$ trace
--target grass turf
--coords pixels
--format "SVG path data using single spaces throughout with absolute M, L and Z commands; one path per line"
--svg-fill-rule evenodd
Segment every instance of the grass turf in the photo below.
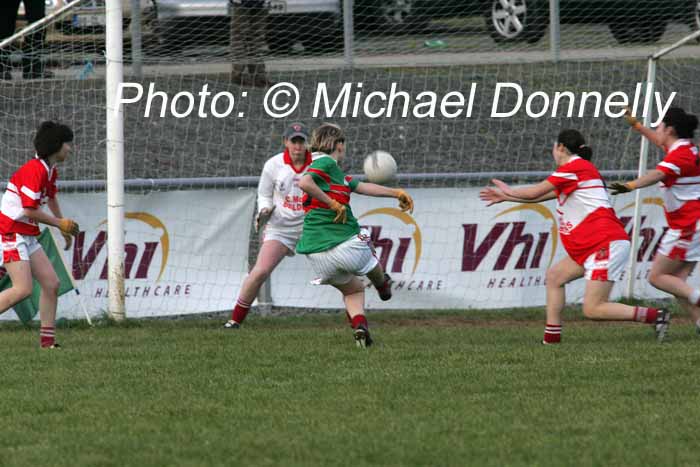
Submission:
M 369 319 L 378 345 L 365 351 L 355 348 L 349 329 L 339 314 L 269 319 L 252 316 L 241 331 L 223 331 L 218 320 L 132 321 L 124 325 L 103 324 L 92 329 L 74 323 L 57 330 L 62 351 L 38 350 L 38 331 L 11 324 L 0 326 L 2 391 L 0 406 L 0 466 L 58 465 L 147 466 L 211 465 L 358 466 L 499 465 L 697 465 L 697 435 L 700 431 L 700 400 L 697 389 L 700 342 L 688 320 L 672 323 L 670 343 L 657 345 L 651 327 L 632 324 L 603 324 L 580 320 L 570 313 L 564 328 L 564 344 L 556 348 L 539 345 L 543 328 L 541 312 L 493 313 L 372 314 Z

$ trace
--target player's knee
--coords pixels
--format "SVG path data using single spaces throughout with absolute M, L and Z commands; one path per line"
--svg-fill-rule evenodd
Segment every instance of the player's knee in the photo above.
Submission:
M 591 319 L 599 319 L 603 315 L 603 311 L 600 303 L 591 304 L 589 303 L 583 303 L 583 313 L 586 318 Z
M 546 281 L 547 287 L 551 287 L 558 288 L 564 286 L 564 278 L 562 274 L 555 269 L 551 268 L 546 272 Z
M 56 277 L 51 279 L 42 284 L 42 291 L 50 296 L 57 296 L 60 285 L 60 281 Z
M 32 294 L 32 288 L 33 288 L 31 283 L 27 284 L 19 284 L 14 286 L 13 289 L 17 299 L 17 301 L 21 301 L 28 297 Z
M 258 267 L 254 267 L 250 273 L 250 277 L 256 282 L 262 283 L 269 277 L 272 271 L 268 268 Z
M 650 271 L 649 277 L 648 279 L 651 285 L 657 288 L 660 288 L 662 274 L 652 269 L 652 271 Z

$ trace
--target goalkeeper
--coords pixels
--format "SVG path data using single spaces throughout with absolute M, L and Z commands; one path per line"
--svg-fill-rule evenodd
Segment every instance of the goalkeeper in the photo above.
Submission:
M 72 220 L 63 217 L 58 201 L 56 184 L 57 176 L 56 164 L 64 162 L 70 153 L 73 134 L 68 126 L 48 121 L 41 124 L 35 136 L 34 143 L 37 155 L 17 170 L 10 179 L 0 205 L 0 226 L 2 257 L 0 265 L 4 266 L 11 279 L 12 287 L 0 292 L 0 313 L 4 312 L 30 295 L 33 288 L 33 277 L 41 286 L 39 309 L 41 323 L 40 344 L 41 348 L 58 348 L 55 338 L 55 319 L 59 285 L 59 280 L 53 267 L 37 238 L 40 233 L 38 223 L 58 227 L 66 240 L 66 250 L 71 246 L 72 237 L 79 233 L 79 225 Z M 45 212 L 40 207 L 46 203 L 53 216 Z
M 687 114 L 682 108 L 670 108 L 655 130 L 645 127 L 627 111 L 625 118 L 632 128 L 658 147 L 664 150 L 666 154 L 664 158 L 655 168 L 636 180 L 625 183 L 611 183 L 612 195 L 624 193 L 650 186 L 659 182 L 662 193 L 665 215 L 669 228 L 664 234 L 653 261 L 648 281 L 656 288 L 675 296 L 685 310 L 689 312 L 694 319 L 697 333 L 700 334 L 700 290 L 685 283 L 700 258 L 700 154 L 698 148 L 693 142 L 694 132 L 698 125 L 698 119 L 695 115 Z
M 336 125 L 325 123 L 313 131 L 311 139 L 311 150 L 320 152 L 298 184 L 306 194 L 304 201 L 305 215 L 302 234 L 296 252 L 307 256 L 317 276 L 313 284 L 330 284 L 341 292 L 356 343 L 361 348 L 372 344 L 364 309 L 364 285 L 358 276 L 367 276 L 377 290 L 381 299 L 385 301 L 391 299 L 391 280 L 377 260 L 372 249 L 368 232 L 361 229 L 349 205 L 351 192 L 377 197 L 393 197 L 398 199 L 402 211 L 413 211 L 413 200 L 404 190 L 387 188 L 376 184 L 360 182 L 344 174 L 339 165 L 344 160 L 346 147 L 344 131 Z
M 488 187 L 481 191 L 480 197 L 491 205 L 505 201 L 524 203 L 536 203 L 556 198 L 558 202 L 560 240 L 569 256 L 547 270 L 546 279 L 546 324 L 543 341 L 544 345 L 560 343 L 562 326 L 561 313 L 565 304 L 565 285 L 584 276 L 587 281 L 583 301 L 583 312 L 586 317 L 597 320 L 637 321 L 654 325 L 658 341 L 663 341 L 669 324 L 670 312 L 656 309 L 610 302 L 609 298 L 615 281 L 621 280 L 630 252 L 630 241 L 622 223 L 617 217 L 613 209 L 602 178 L 596 167 L 590 161 L 593 152 L 586 144 L 582 134 L 576 130 L 565 130 L 560 133 L 552 151 L 558 169 L 546 179 L 535 186 L 512 188 L 500 180 L 494 180 L 496 188 Z
M 223 326 L 227 329 L 238 329 L 245 319 L 253 302 L 261 287 L 273 271 L 286 256 L 293 256 L 297 242 L 301 234 L 304 212 L 302 204 L 303 193 L 298 184 L 304 172 L 312 161 L 312 154 L 307 150 L 308 130 L 300 123 L 294 123 L 285 130 L 283 137 L 284 151 L 272 157 L 265 163 L 258 186 L 258 212 L 255 223 L 255 231 L 262 231 L 262 242 L 256 263 L 244 281 L 230 319 Z

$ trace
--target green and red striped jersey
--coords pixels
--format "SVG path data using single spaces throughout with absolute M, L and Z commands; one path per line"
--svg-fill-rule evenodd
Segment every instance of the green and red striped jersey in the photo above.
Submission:
M 328 250 L 360 233 L 359 223 L 353 214 L 349 204 L 351 192 L 357 188 L 359 182 L 344 174 L 334 159 L 328 155 L 321 155 L 306 169 L 306 174 L 310 175 L 321 190 L 325 192 L 329 197 L 345 205 L 347 209 L 347 222 L 343 224 L 332 223 L 336 213 L 324 203 L 306 194 L 303 203 L 305 214 L 302 234 L 296 249 L 297 253 L 304 254 L 315 253 Z

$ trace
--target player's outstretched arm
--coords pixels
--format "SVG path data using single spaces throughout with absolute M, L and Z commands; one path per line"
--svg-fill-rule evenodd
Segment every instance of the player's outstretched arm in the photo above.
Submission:
M 316 183 L 311 175 L 306 174 L 299 181 L 298 186 L 306 193 L 310 196 L 329 206 L 329 209 L 335 211 L 336 215 L 333 221 L 335 223 L 345 223 L 347 220 L 347 216 L 346 207 L 341 203 L 329 197 Z
M 631 112 L 629 108 L 627 108 L 624 117 L 626 122 L 635 130 L 648 139 L 651 143 L 660 148 L 664 146 L 660 143 L 656 134 L 653 130 L 644 126 L 636 117 L 632 116 Z
M 402 211 L 406 211 L 413 212 L 414 204 L 411 196 L 404 189 L 395 189 L 372 183 L 364 182 L 360 182 L 355 189 L 355 193 L 357 193 L 369 196 L 380 197 L 392 197 L 399 200 L 399 205 Z
M 531 204 L 538 203 L 556 198 L 556 195 L 553 191 L 535 199 L 529 200 L 506 195 L 498 188 L 489 186 L 482 189 L 479 194 L 480 200 L 487 202 L 487 207 L 496 204 L 506 201 Z
M 504 195 L 508 197 L 507 201 L 535 203 L 552 199 L 556 196 L 554 192 L 555 188 L 553 184 L 547 180 L 543 181 L 536 185 L 514 188 L 499 179 L 493 179 L 492 182 Z
M 665 179 L 666 175 L 665 173 L 657 169 L 652 169 L 644 175 L 632 181 L 624 183 L 620 182 L 615 182 L 610 185 L 611 194 L 616 195 L 633 191 L 637 189 L 645 188 Z

